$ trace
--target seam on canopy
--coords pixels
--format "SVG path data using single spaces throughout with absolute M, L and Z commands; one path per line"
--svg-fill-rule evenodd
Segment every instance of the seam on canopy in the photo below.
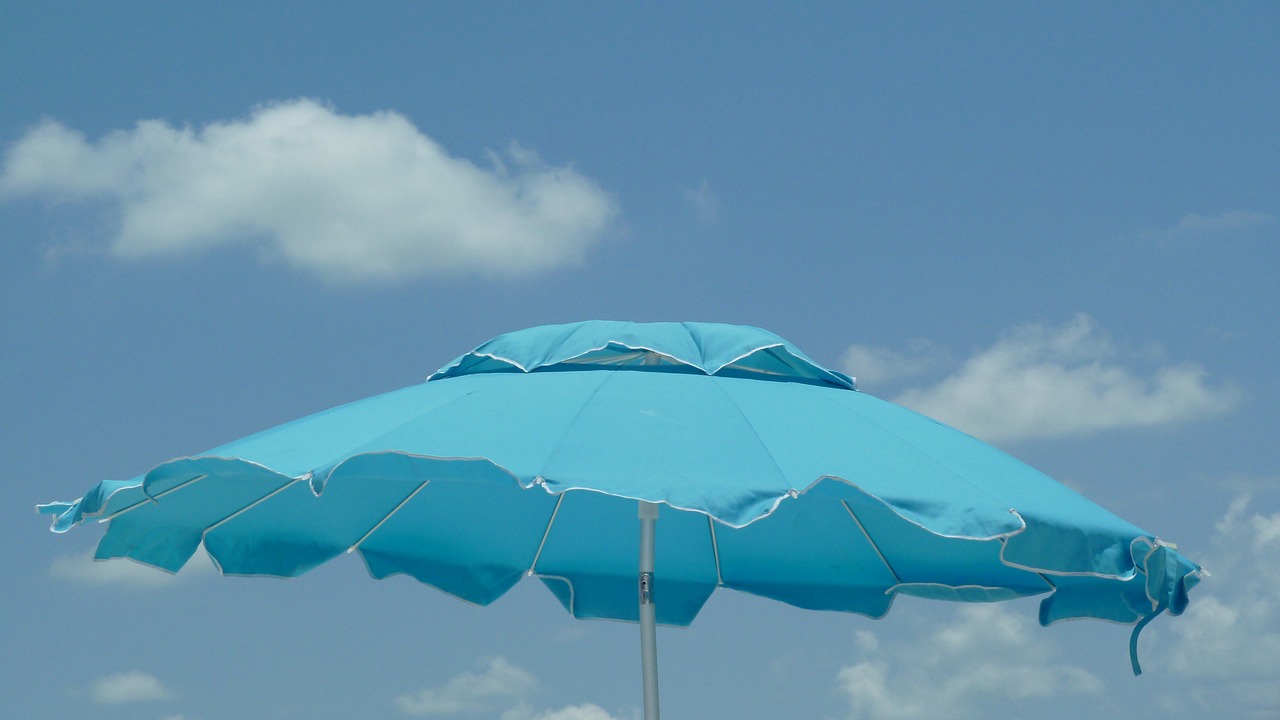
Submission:
M 336 463 L 327 463 L 332 466 L 322 479 L 322 487 L 338 468 L 353 458 L 360 455 L 387 453 L 398 454 L 410 457 L 427 457 L 441 459 L 455 459 L 421 453 L 414 453 L 400 450 L 390 449 L 382 442 L 384 438 L 404 431 L 406 427 L 421 419 L 429 413 L 433 413 L 459 402 L 473 394 L 475 390 L 469 390 L 455 395 L 419 411 L 415 415 L 363 440 L 339 455 Z
M 778 502 L 788 495 L 794 498 L 796 491 L 787 475 L 778 462 L 772 451 L 762 437 L 748 415 L 743 410 L 734 397 L 725 389 L 722 376 L 709 376 L 715 378 L 712 384 L 736 412 L 746 426 L 751 429 L 751 434 L 755 439 L 757 444 L 763 451 L 768 458 L 776 473 L 786 487 L 788 492 L 777 499 L 770 511 L 776 509 Z
M 601 373 L 603 379 L 592 389 L 590 393 L 580 404 L 571 420 L 564 425 L 565 429 L 557 440 L 552 444 L 550 449 L 545 455 L 542 461 L 542 465 L 539 469 L 539 477 L 545 477 L 542 472 L 557 454 L 567 438 L 573 430 L 592 401 L 601 391 L 603 387 L 617 376 L 613 373 Z

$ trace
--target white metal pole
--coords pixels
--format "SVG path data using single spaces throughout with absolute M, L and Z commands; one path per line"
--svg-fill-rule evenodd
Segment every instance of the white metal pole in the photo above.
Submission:
M 644 702 L 644 720 L 659 720 L 659 700 L 656 649 L 656 608 L 654 603 L 653 586 L 655 526 L 658 515 L 658 504 L 640 500 L 639 505 L 640 531 L 639 574 L 639 606 Z

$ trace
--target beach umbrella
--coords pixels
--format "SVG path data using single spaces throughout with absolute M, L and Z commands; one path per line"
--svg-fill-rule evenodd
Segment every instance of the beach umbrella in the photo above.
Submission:
M 963 602 L 989 602 L 1041 594 L 1040 623 L 1085 617 L 1135 624 L 1129 648 L 1136 673 L 1138 631 L 1161 612 L 1181 613 L 1202 571 L 1176 549 L 1001 451 L 926 417 L 858 391 L 851 377 L 818 365 L 786 340 L 758 328 L 716 324 L 593 321 L 538 327 L 502 335 L 464 354 L 417 385 L 340 406 L 201 453 L 165 462 L 128 481 L 102 481 L 76 502 L 40 505 L 59 533 L 92 518 L 108 523 L 95 557 L 124 557 L 174 573 L 202 546 L 223 574 L 293 577 L 348 551 L 360 554 L 375 579 L 403 573 L 472 603 L 489 604 L 527 575 L 540 579 L 574 617 L 640 621 L 645 718 L 659 717 L 655 624 L 688 625 L 717 588 L 729 588 L 808 608 L 883 617 L 899 594 Z

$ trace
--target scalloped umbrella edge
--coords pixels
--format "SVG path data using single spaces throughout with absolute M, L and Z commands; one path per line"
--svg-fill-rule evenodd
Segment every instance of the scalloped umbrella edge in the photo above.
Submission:
M 38 505 L 60 533 L 93 518 L 108 525 L 96 557 L 124 557 L 175 573 L 202 544 L 222 574 L 293 577 L 344 553 L 358 552 L 374 578 L 406 574 L 469 602 L 488 605 L 526 575 L 540 578 L 574 617 L 640 621 L 645 718 L 658 718 L 656 624 L 688 625 L 716 588 L 736 589 L 802 607 L 883 617 L 898 594 L 978 603 L 1041 594 L 1040 623 L 1090 617 L 1134 625 L 1128 649 L 1138 675 L 1137 636 L 1157 615 L 1183 613 L 1191 590 L 1207 573 L 1158 537 L 1133 526 L 1001 451 L 931 419 L 859 392 L 849 376 L 824 368 L 782 338 L 758 328 L 711 323 L 586 322 L 532 328 L 497 337 L 446 365 L 422 383 L 318 413 L 190 457 L 174 459 L 128 481 L 102 481 L 76 502 Z

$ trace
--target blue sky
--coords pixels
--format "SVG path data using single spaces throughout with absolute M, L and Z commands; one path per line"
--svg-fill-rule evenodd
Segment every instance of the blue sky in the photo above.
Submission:
M 7 4 L 0 12 L 0 471 L 4 483 L 0 697 L 11 716 L 207 720 L 449 717 L 512 720 L 615 720 L 634 717 L 639 700 L 637 632 L 627 624 L 572 621 L 536 583 L 524 583 L 489 608 L 472 608 L 404 578 L 373 582 L 357 561 L 335 562 L 292 582 L 217 578 L 204 561 L 171 578 L 121 562 L 89 563 L 97 527 L 54 537 L 31 507 L 329 406 L 418 382 L 454 356 L 508 329 L 589 318 L 719 321 L 759 325 L 786 337 L 820 362 L 858 376 L 862 390 L 926 411 L 1007 450 L 1179 547 L 1212 571 L 1183 618 L 1162 618 L 1143 635 L 1145 675 L 1128 674 L 1127 628 L 1084 622 L 1039 629 L 1033 603 L 967 607 L 904 599 L 886 620 L 807 612 L 748 596 L 719 592 L 690 629 L 659 632 L 664 710 L 672 717 L 920 718 L 1130 716 L 1271 718 L 1280 713 L 1280 577 L 1270 559 L 1280 547 L 1276 427 L 1280 425 L 1280 132 L 1280 9 L 1269 3 L 1075 6 L 1028 4 L 923 5 L 555 4 L 175 4 Z

